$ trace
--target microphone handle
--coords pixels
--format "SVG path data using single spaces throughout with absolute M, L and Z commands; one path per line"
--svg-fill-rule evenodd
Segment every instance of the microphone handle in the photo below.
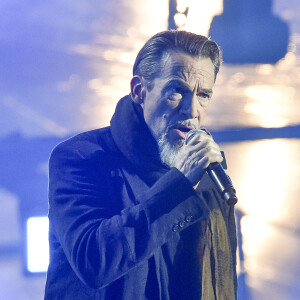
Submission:
M 222 198 L 229 204 L 227 205 L 232 205 L 236 204 L 238 200 L 236 194 L 236 192 L 229 177 L 220 163 L 211 163 L 206 170 L 208 174 L 214 183 L 221 194 Z

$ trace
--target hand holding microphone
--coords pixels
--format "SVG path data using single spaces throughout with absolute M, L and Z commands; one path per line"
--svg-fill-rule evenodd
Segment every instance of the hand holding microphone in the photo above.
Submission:
M 194 185 L 200 180 L 205 172 L 207 172 L 216 186 L 225 201 L 230 205 L 234 205 L 237 201 L 237 199 L 234 188 L 229 178 L 220 163 L 222 162 L 223 158 L 221 154 L 219 146 L 214 141 L 211 135 L 204 129 L 193 129 L 187 133 L 184 146 L 177 162 L 176 166 L 191 182 Z

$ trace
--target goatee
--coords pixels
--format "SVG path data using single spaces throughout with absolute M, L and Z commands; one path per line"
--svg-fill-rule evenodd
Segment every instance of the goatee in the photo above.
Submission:
M 162 163 L 166 165 L 171 168 L 175 166 L 175 163 L 179 152 L 184 143 L 184 140 L 180 139 L 175 143 L 173 144 L 170 143 L 167 137 L 168 133 L 167 129 L 158 140 L 158 145 L 160 152 L 160 156 Z

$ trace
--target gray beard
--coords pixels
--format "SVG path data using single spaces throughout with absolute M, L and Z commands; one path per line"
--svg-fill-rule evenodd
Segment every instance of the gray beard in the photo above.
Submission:
M 170 167 L 170 168 L 175 166 L 176 161 L 181 148 L 183 146 L 184 142 L 183 140 L 179 140 L 178 143 L 174 144 L 175 145 L 170 144 L 170 143 L 167 138 L 168 130 L 166 130 L 166 131 L 158 140 L 158 145 L 160 152 L 160 158 L 163 164 L 164 164 Z
M 165 132 L 159 137 L 157 141 L 160 153 L 160 158 L 163 164 L 170 167 L 174 167 L 177 160 L 179 154 L 186 140 L 180 139 L 175 143 L 171 144 L 168 139 L 168 134 L 170 129 L 171 129 L 177 124 L 188 126 L 195 129 L 197 126 L 195 123 L 190 120 L 185 120 L 183 121 L 178 121 L 177 123 L 170 126 L 166 128 Z

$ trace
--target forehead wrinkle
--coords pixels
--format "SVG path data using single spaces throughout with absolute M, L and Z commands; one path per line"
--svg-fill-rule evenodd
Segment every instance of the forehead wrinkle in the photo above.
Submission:
M 202 90 L 205 89 L 206 84 L 209 84 L 211 76 L 207 76 L 207 74 L 210 75 L 210 73 L 205 71 L 201 70 L 201 72 L 186 72 L 183 70 L 181 70 L 177 72 L 174 72 L 173 76 L 171 76 L 171 78 L 178 79 L 183 82 L 186 86 L 188 86 L 190 90 L 198 92 L 202 89 Z
M 187 87 L 192 91 L 205 90 L 205 88 L 210 86 L 211 81 L 214 82 L 214 72 L 212 72 L 208 69 L 206 64 L 203 65 L 202 62 L 195 60 L 189 60 L 184 57 L 175 57 L 172 53 L 166 52 L 163 58 L 162 63 L 161 77 L 168 80 L 177 79 L 184 81 Z
M 207 71 L 204 69 L 200 68 L 196 68 L 190 65 L 186 66 L 187 65 L 178 64 L 174 64 L 172 65 L 166 66 L 164 70 L 164 76 L 165 78 L 171 76 L 171 77 L 175 77 L 183 79 L 186 81 L 192 80 L 193 78 L 202 80 L 204 76 L 204 80 L 206 78 L 211 79 L 212 75 L 209 71 Z
M 205 71 L 203 68 L 199 67 L 200 66 L 196 67 L 195 66 L 201 58 L 196 58 L 189 55 L 184 55 L 187 57 L 193 60 L 186 60 L 184 57 L 180 56 L 176 56 L 178 53 L 171 51 L 167 51 L 163 54 L 161 62 L 162 71 L 161 74 L 164 78 L 170 75 L 181 75 L 185 78 L 185 73 L 190 74 L 195 74 L 204 75 L 204 77 L 206 72 L 209 75 L 211 75 L 209 71 Z

